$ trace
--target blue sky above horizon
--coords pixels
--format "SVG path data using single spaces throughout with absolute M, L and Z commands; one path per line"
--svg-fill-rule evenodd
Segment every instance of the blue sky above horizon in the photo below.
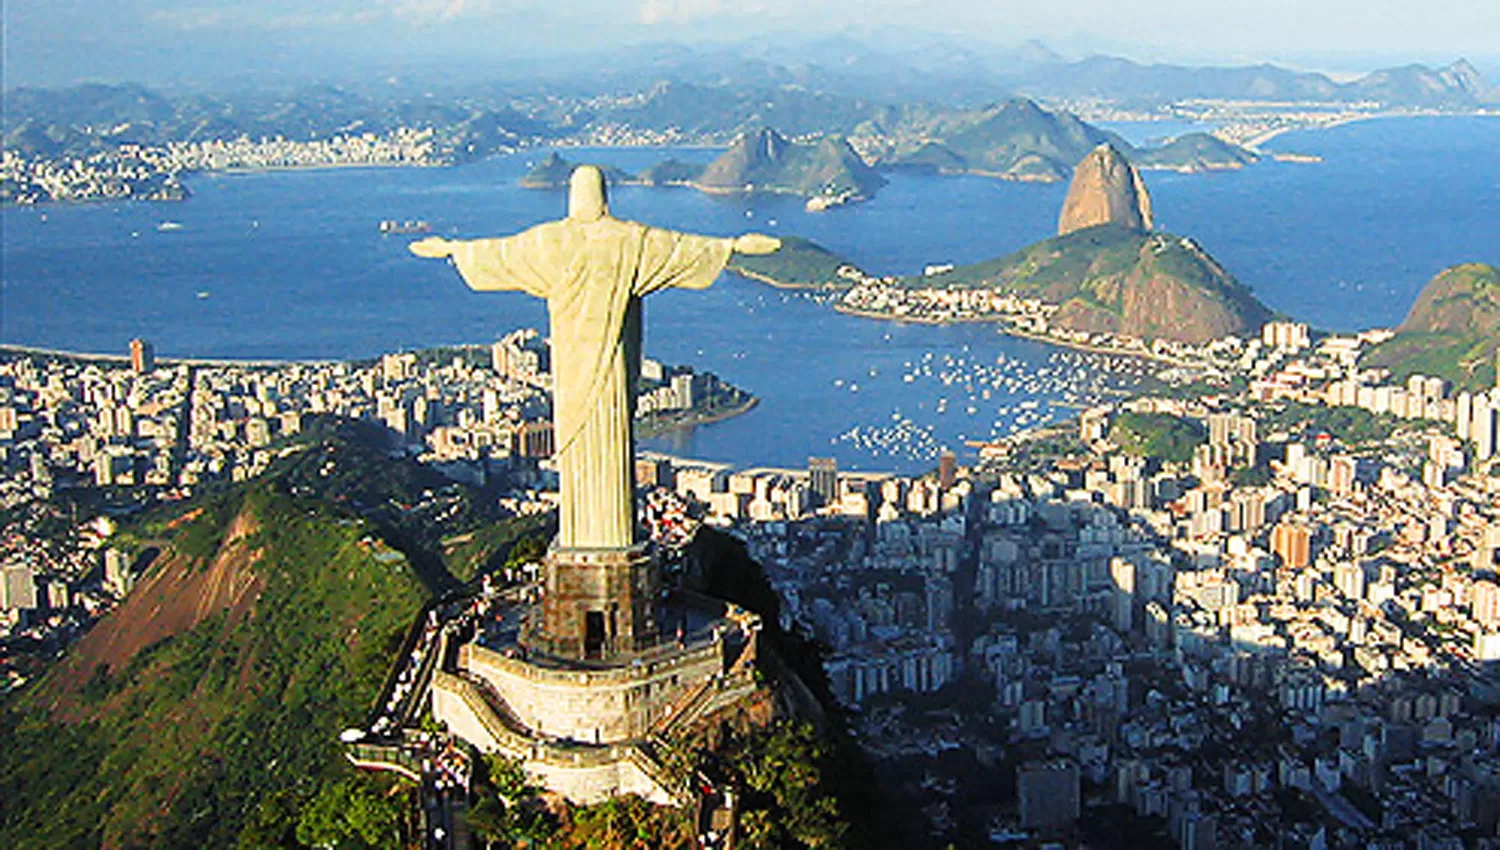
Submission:
M 91 80 L 190 85 L 237 78 L 314 79 L 400 67 L 440 72 L 448 63 L 481 74 L 563 65 L 565 57 L 657 42 L 716 43 L 851 34 L 889 48 L 914 29 L 1008 47 L 1036 38 L 1070 59 L 1103 52 L 1142 60 L 1224 65 L 1268 61 L 1314 70 L 1355 71 L 1406 62 L 1445 63 L 1465 55 L 1493 76 L 1500 71 L 1500 4 L 1481 0 L 1161 0 L 965 0 L 861 0 L 549 0 L 5 0 L 4 15 L 4 85 L 59 85 Z

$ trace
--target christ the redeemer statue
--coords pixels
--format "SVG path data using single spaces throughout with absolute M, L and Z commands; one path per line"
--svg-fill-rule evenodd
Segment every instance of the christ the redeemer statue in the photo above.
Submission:
M 566 549 L 624 549 L 634 545 L 633 473 L 633 390 L 639 370 L 642 296 L 670 287 L 707 289 L 724 268 L 732 252 L 763 254 L 778 250 L 779 239 L 755 234 L 728 239 L 684 234 L 617 219 L 609 214 L 602 172 L 594 166 L 579 166 L 571 176 L 568 218 L 536 226 L 511 237 L 458 241 L 430 237 L 409 246 L 420 257 L 449 257 L 473 290 L 517 290 L 547 300 L 552 351 L 554 424 L 560 487 L 560 516 L 557 546 Z

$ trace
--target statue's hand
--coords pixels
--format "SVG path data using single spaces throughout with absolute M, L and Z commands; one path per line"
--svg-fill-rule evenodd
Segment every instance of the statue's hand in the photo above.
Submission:
M 781 239 L 760 234 L 747 234 L 736 238 L 733 251 L 744 254 L 770 254 L 781 248 Z
M 409 250 L 417 256 L 427 258 L 441 258 L 451 256 L 454 250 L 454 244 L 448 240 L 440 237 L 431 237 L 409 244 Z

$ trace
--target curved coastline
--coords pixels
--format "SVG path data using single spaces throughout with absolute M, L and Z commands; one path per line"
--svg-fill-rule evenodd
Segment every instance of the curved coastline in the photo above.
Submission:
M 748 412 L 759 405 L 759 398 L 750 394 L 747 400 L 739 404 L 708 412 L 691 411 L 663 419 L 635 422 L 635 435 L 637 439 L 655 437 L 671 431 L 683 430 L 730 419 Z
M 252 359 L 156 356 L 157 363 L 175 365 L 271 368 L 291 364 L 304 364 L 315 365 L 362 361 L 370 358 L 256 358 Z M 130 362 L 130 357 L 124 354 L 89 352 L 7 343 L 0 343 L 0 355 L 15 355 L 77 360 L 89 362 Z
M 650 438 L 671 431 L 687 429 L 730 419 L 748 412 L 758 406 L 760 398 L 746 392 L 747 399 L 740 403 L 708 411 L 691 411 L 636 423 L 636 438 Z M 260 368 L 276 368 L 292 364 L 317 365 L 358 362 L 362 359 L 226 359 L 157 357 L 158 364 L 173 366 Z M 122 354 L 85 352 L 6 343 L 0 343 L 0 356 L 28 356 L 110 364 L 123 366 L 130 364 L 130 356 Z
M 725 269 L 729 273 L 779 289 L 793 291 L 797 290 L 806 291 L 837 291 L 849 288 L 847 285 L 830 282 L 820 283 L 802 283 L 782 281 L 760 273 L 745 269 L 734 267 Z

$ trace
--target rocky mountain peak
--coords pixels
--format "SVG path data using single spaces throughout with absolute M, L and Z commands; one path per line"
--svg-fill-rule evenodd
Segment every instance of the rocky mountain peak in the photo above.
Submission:
M 1114 224 L 1137 230 L 1151 230 L 1153 225 L 1150 195 L 1138 172 L 1112 144 L 1105 143 L 1095 147 L 1076 167 L 1059 220 L 1058 236 L 1103 224 Z

